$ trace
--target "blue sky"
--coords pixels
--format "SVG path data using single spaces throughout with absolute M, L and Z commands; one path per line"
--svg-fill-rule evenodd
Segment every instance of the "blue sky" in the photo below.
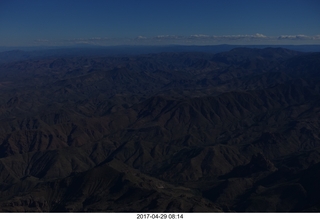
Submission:
M 219 1 L 209 0 L 199 0 L 195 1 L 187 0 L 73 0 L 0 0 L 0 46 L 69 46 L 75 44 L 116 45 L 130 44 L 135 45 L 184 44 L 246 44 L 320 44 L 320 0 L 223 0 Z

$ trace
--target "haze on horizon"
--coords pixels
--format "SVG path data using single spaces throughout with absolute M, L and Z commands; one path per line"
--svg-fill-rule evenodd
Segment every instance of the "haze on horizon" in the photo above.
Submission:
M 245 45 L 260 44 L 276 45 L 285 44 L 297 45 L 302 44 L 320 44 L 320 2 L 316 0 L 272 0 L 268 1 L 260 0 L 235 0 L 213 1 L 208 0 L 198 1 L 185 0 L 171 1 L 122 0 L 112 1 L 95 0 L 91 1 L 83 0 L 63 0 L 48 1 L 32 0 L 28 1 L 18 0 L 5 0 L 0 2 L 0 47 L 32 46 L 54 46 L 91 45 L 107 46 L 120 45 L 166 45 L 170 44 L 193 45 L 241 44 Z

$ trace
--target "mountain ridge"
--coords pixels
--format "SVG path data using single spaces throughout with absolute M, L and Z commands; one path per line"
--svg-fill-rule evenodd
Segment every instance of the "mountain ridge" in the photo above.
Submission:
M 228 52 L 215 53 L 185 52 L 171 52 L 124 56 L 52 56 L 0 64 L 0 171 L 0 212 L 121 212 L 125 211 L 140 212 L 289 212 L 318 211 L 318 198 L 313 194 L 317 181 L 310 178 L 319 171 L 320 155 L 320 130 L 319 116 L 320 82 L 318 78 L 320 53 L 303 53 L 281 48 L 235 48 Z

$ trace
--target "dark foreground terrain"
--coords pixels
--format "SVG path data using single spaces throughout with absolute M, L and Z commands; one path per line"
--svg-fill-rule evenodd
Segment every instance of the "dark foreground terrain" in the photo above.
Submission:
M 129 56 L 53 56 L 4 62 L 0 66 L 0 211 L 9 212 L 170 212 L 320 212 L 320 53 L 305 53 L 279 48 L 252 49 L 237 48 L 227 52 L 214 54 L 197 52 L 163 53 Z

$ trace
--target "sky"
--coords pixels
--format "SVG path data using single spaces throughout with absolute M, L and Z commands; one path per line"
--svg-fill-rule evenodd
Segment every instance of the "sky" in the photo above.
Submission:
M 170 0 L 0 0 L 0 46 L 59 46 L 86 45 L 99 45 L 103 46 L 116 45 L 187 45 L 252 44 L 268 44 L 272 45 L 283 44 L 320 44 L 320 0 L 314 0 Z

